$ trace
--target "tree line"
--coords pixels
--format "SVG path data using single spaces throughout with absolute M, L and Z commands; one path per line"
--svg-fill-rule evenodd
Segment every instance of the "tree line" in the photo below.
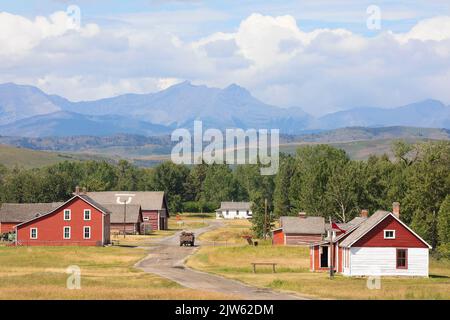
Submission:
M 42 202 L 63 201 L 69 198 L 77 185 L 91 191 L 125 190 L 146 191 L 159 190 L 167 192 L 170 212 L 174 213 L 183 211 L 210 212 L 219 207 L 221 201 L 253 201 L 253 228 L 256 235 L 260 237 L 267 233 L 274 220 L 283 215 L 297 215 L 301 210 L 310 215 L 329 217 L 336 221 L 346 222 L 357 216 L 362 209 L 367 209 L 372 213 L 379 209 L 390 210 L 394 201 L 401 202 L 401 218 L 443 255 L 450 255 L 450 141 L 425 142 L 412 144 L 401 141 L 392 144 L 393 157 L 372 155 L 365 161 L 351 160 L 343 150 L 327 145 L 304 146 L 299 148 L 295 155 L 281 155 L 279 172 L 273 176 L 261 176 L 259 165 L 240 165 L 232 167 L 221 164 L 202 164 L 191 166 L 177 165 L 169 161 L 160 164 L 154 168 L 139 168 L 123 160 L 114 165 L 104 161 L 64 162 L 42 168 L 26 169 L 17 167 L 10 169 L 0 165 L 0 202 Z M 267 215 L 265 215 L 265 202 L 267 198 Z

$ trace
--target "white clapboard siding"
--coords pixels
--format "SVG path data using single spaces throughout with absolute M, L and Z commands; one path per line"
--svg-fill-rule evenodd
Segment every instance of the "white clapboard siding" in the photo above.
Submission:
M 219 219 L 247 219 L 252 217 L 252 213 L 250 210 L 248 215 L 246 210 L 228 210 L 228 215 L 226 210 L 221 210 L 223 211 L 219 211 L 216 213 L 216 217 Z
M 408 269 L 396 269 L 396 248 L 370 247 L 354 247 L 350 249 L 350 266 L 344 269 L 343 275 L 354 276 L 381 275 L 382 276 L 420 276 L 427 277 L 428 275 L 429 259 L 429 249 L 425 248 L 408 248 Z

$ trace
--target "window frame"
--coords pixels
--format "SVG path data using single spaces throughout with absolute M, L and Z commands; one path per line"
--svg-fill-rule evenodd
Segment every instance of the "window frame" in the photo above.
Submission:
M 32 228 L 30 228 L 30 239 L 34 239 L 32 240 L 38 239 L 38 228 L 34 227 Z M 35 231 L 35 237 L 33 237 L 33 231 Z
M 63 239 L 66 240 L 70 240 L 71 238 L 71 227 L 69 226 L 64 226 L 63 229 Z M 68 230 L 69 235 L 70 236 L 66 237 L 66 231 L 67 227 L 69 231 Z
M 84 209 L 83 212 L 83 220 L 86 221 L 91 221 L 92 211 L 91 209 Z M 86 215 L 87 211 L 89 214 L 89 219 L 86 219 Z
M 396 269 L 404 269 L 402 270 L 408 269 L 408 249 L 406 248 L 396 248 Z M 399 253 L 400 251 L 404 251 L 405 252 L 404 263 L 405 261 L 405 266 L 399 266 Z
M 63 217 L 64 221 L 71 221 L 71 209 L 64 209 L 63 213 Z M 68 212 L 69 216 L 67 220 L 66 218 L 66 212 Z
M 396 230 L 385 229 L 383 235 L 384 233 L 384 239 L 388 240 L 392 240 L 396 239 Z M 393 236 L 392 237 L 388 237 L 386 234 L 388 233 L 386 232 L 392 232 Z
M 83 239 L 87 240 L 91 239 L 92 234 L 91 233 L 91 226 L 84 226 L 83 229 Z M 89 231 L 89 237 L 86 237 L 86 229 L 90 230 Z

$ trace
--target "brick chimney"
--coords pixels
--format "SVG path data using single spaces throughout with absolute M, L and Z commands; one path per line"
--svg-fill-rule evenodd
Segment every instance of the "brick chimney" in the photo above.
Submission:
M 306 212 L 299 212 L 298 214 L 299 218 L 303 219 L 306 218 Z
M 84 187 L 82 189 L 82 194 L 86 195 L 85 194 L 87 193 L 87 189 L 88 188 Z
M 363 209 L 362 211 L 361 209 L 360 216 L 360 217 L 364 218 L 368 218 L 369 212 L 367 209 Z
M 75 192 L 74 193 L 75 195 L 79 195 L 80 193 L 80 187 L 77 185 L 75 188 Z
M 394 202 L 392 205 L 393 209 L 392 213 L 398 218 L 400 219 L 400 203 L 398 202 Z

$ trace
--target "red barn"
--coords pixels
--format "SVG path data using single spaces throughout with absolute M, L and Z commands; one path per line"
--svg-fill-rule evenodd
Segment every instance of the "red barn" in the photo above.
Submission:
M 118 197 L 122 203 L 123 202 L 128 201 L 130 205 L 139 205 L 141 209 L 142 219 L 142 225 L 139 229 L 162 230 L 167 230 L 168 226 L 169 212 L 166 197 L 164 192 L 153 192 L 147 191 L 143 192 L 135 191 L 109 191 L 107 192 L 86 192 L 87 195 L 99 203 L 106 205 L 118 204 Z
M 39 246 L 63 246 L 68 245 L 91 246 L 101 246 L 109 243 L 110 239 L 110 216 L 109 211 L 89 197 L 85 195 L 76 195 L 69 200 L 58 207 L 46 213 L 37 216 L 16 226 L 16 245 Z
M 322 240 L 325 233 L 325 222 L 324 217 L 308 216 L 304 213 L 299 213 L 299 217 L 292 217 L 288 216 L 280 218 L 280 228 L 273 230 L 272 244 L 276 245 L 307 245 Z
M 340 272 L 344 275 L 349 276 L 428 276 L 429 256 L 429 251 L 432 247 L 404 223 L 400 219 L 400 210 L 398 202 L 393 204 L 393 212 L 379 210 L 359 224 L 346 231 L 345 233 L 333 238 L 333 246 L 330 246 L 330 238 L 311 246 L 311 267 L 312 271 L 329 270 L 331 263 L 335 271 Z

